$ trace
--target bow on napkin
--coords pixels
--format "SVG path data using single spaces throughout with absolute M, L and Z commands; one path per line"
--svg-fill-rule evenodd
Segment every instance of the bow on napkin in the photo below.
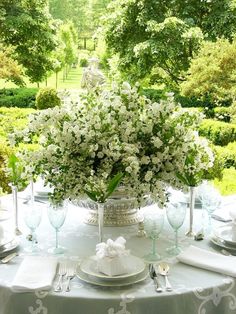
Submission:
M 124 255 L 128 255 L 129 254 L 129 250 L 126 250 L 125 247 L 126 240 L 122 237 L 118 237 L 114 242 L 112 239 L 108 239 L 106 243 L 104 242 L 100 243 L 96 245 L 96 255 L 98 259 L 101 259 L 105 257 L 109 257 L 112 258 Z

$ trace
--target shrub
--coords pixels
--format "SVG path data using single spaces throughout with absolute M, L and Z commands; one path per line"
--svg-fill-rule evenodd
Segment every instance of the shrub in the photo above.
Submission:
M 25 108 L 6 108 L 2 107 L 4 108 L 0 108 L 0 137 L 6 138 L 8 134 L 12 133 L 13 131 L 20 130 L 24 129 L 27 123 L 29 114 L 35 111 L 33 110 L 35 109 Z
M 224 168 L 236 167 L 236 142 L 231 142 L 233 143 L 229 143 L 227 146 L 223 147 L 219 146 L 215 146 L 215 148 L 216 150 L 223 160 L 224 164 Z
M 47 87 L 47 88 L 40 89 L 36 96 L 36 107 L 41 110 L 43 109 L 52 108 L 56 106 L 60 106 L 61 102 L 60 98 L 58 97 L 57 92 L 54 88 Z
M 230 169 L 224 169 L 223 174 L 223 180 L 220 181 L 217 179 L 214 180 L 214 185 L 219 189 L 221 194 L 223 195 L 227 195 L 236 194 L 236 179 L 235 181 L 236 173 L 236 169 L 232 168 L 228 168 Z
M 79 62 L 80 67 L 87 67 L 88 65 L 88 59 L 86 58 L 81 58 Z
M 206 119 L 201 123 L 199 130 L 200 135 L 207 137 L 213 144 L 217 145 L 224 146 L 231 142 L 236 141 L 236 125 L 234 124 Z
M 214 115 L 215 119 L 220 120 L 218 121 L 229 122 L 231 121 L 231 107 L 218 107 L 214 108 Z
M 4 140 L 0 139 L 0 188 L 3 192 L 10 193 L 11 191 L 11 189 L 9 185 L 10 181 L 8 176 L 6 173 L 5 168 L 9 157 L 13 151 L 6 143 Z
M 12 88 L 8 89 L 0 89 L 0 107 L 10 107 L 29 108 L 35 108 L 35 102 L 36 94 L 38 90 L 37 88 Z

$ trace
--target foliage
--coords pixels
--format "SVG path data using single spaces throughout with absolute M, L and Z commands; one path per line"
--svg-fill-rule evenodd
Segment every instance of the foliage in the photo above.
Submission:
M 170 85 L 177 84 L 184 79 L 183 74 L 188 69 L 190 60 L 194 54 L 199 49 L 199 45 L 203 38 L 214 40 L 219 36 L 223 36 L 227 38 L 231 38 L 236 29 L 236 9 L 233 0 L 225 0 L 203 1 L 189 0 L 185 1 L 181 0 L 150 0 L 146 1 L 136 0 L 116 0 L 111 2 L 105 21 L 104 26 L 105 39 L 108 46 L 114 53 L 119 55 L 119 68 L 131 79 L 136 80 L 142 78 L 155 71 L 156 81 L 166 82 Z
M 223 147 L 219 146 L 215 146 L 215 148 L 218 153 L 221 157 L 223 161 L 224 165 L 224 168 L 228 168 L 232 167 L 236 168 L 236 142 L 232 142 L 227 145 L 228 146 Z
M 29 114 L 30 114 L 36 110 L 30 109 L 10 108 L 5 108 L 1 107 L 0 110 L 0 137 L 2 137 L 6 139 L 8 136 L 8 134 L 10 134 L 17 130 L 21 130 L 25 128 L 27 124 Z
M 28 182 L 27 181 L 24 177 L 24 166 L 21 160 L 17 157 L 15 153 L 13 153 L 8 157 L 7 167 L 6 169 L 10 183 L 15 186 L 20 190 L 22 190 L 25 188 L 26 188 Z
M 0 89 L 0 107 L 9 107 L 28 108 L 35 108 L 35 100 L 38 89 L 34 88 L 11 88 L 9 89 Z
M 87 67 L 88 65 L 88 59 L 86 58 L 80 58 L 80 59 L 79 63 L 80 67 Z
M 46 73 L 52 68 L 52 65 L 49 56 L 54 49 L 56 45 L 54 38 L 55 30 L 52 19 L 47 10 L 47 0 L 1 0 L 0 5 L 0 35 L 1 41 L 8 46 L 13 46 L 14 50 L 13 58 L 26 69 L 25 74 L 29 76 L 32 82 L 40 82 L 46 77 Z
M 207 137 L 213 144 L 217 145 L 224 146 L 231 142 L 236 141 L 236 124 L 228 123 L 206 119 L 201 123 L 199 130 L 200 135 Z
M 43 109 L 52 108 L 56 106 L 60 106 L 61 102 L 61 101 L 58 95 L 57 96 L 57 91 L 53 88 L 45 87 L 47 88 L 40 89 L 37 94 L 36 97 L 36 108 L 41 110 Z
M 215 42 L 204 42 L 199 53 L 191 62 L 189 73 L 186 78 L 186 81 L 181 84 L 181 88 L 183 95 L 190 97 L 194 96 L 201 99 L 209 98 L 213 102 L 217 103 L 218 101 L 235 99 L 236 95 L 236 90 L 235 86 L 236 78 L 236 39 L 234 39 L 232 43 L 225 39 L 219 39 Z
M 113 85 L 112 90 L 91 90 L 87 92 L 82 92 L 79 103 L 71 101 L 71 104 L 38 112 L 32 117 L 28 126 L 23 132 L 17 132 L 11 136 L 12 145 L 24 139 L 27 143 L 32 136 L 39 135 L 39 143 L 43 146 L 36 152 L 23 154 L 27 172 L 42 173 L 46 183 L 50 183 L 54 188 L 53 196 L 55 200 L 60 201 L 67 198 L 76 199 L 84 195 L 87 190 L 99 201 L 104 201 L 108 191 L 109 184 L 117 179 L 116 175 L 123 174 L 121 183 L 127 189 L 127 193 L 140 199 L 143 195 L 150 194 L 161 206 L 165 201 L 165 187 L 170 184 L 176 187 L 183 187 L 175 173 L 198 173 L 213 166 L 213 154 L 206 141 L 200 138 L 195 130 L 200 118 L 196 112 L 187 111 L 176 105 L 171 94 L 166 99 L 158 103 L 153 103 L 138 92 L 137 86 L 132 88 L 127 82 L 117 86 Z M 193 156 L 194 151 L 194 162 L 188 162 Z
M 231 106 L 229 107 L 218 107 L 214 108 L 214 118 L 220 121 L 227 122 L 231 122 L 232 113 L 232 109 Z
M 64 60 L 65 64 L 70 66 L 71 65 L 77 60 L 77 46 L 78 42 L 77 33 L 73 23 L 69 22 L 68 23 L 62 24 L 60 28 L 59 33 L 60 39 L 63 44 L 64 48 L 63 49 Z
M 11 81 L 15 83 L 16 85 L 23 86 L 24 82 L 22 76 L 22 68 L 13 58 L 12 60 L 11 54 L 13 53 L 13 49 L 9 48 L 6 48 L 0 45 L 0 79 L 3 79 L 7 81 Z
M 10 179 L 5 170 L 7 161 L 10 155 L 12 154 L 13 150 L 8 146 L 7 146 L 6 142 L 0 139 L 0 187 L 4 193 L 5 192 L 10 193 L 11 189 L 9 185 L 10 181 Z
M 214 185 L 219 189 L 221 194 L 223 195 L 227 195 L 236 194 L 236 179 L 235 181 L 236 173 L 236 169 L 234 168 L 230 168 L 228 169 L 224 169 L 223 174 L 223 179 L 221 180 L 215 179 L 214 181 Z

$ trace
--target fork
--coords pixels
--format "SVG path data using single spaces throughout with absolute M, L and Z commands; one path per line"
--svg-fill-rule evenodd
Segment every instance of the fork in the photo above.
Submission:
M 73 279 L 76 273 L 77 263 L 78 262 L 68 262 L 67 266 L 66 275 L 67 282 L 66 285 L 66 290 L 64 291 L 69 292 L 70 290 L 70 283 L 71 279 Z
M 59 264 L 59 272 L 58 270 L 59 278 L 57 284 L 54 290 L 56 292 L 61 292 L 62 290 L 62 283 L 63 277 L 66 273 L 66 266 L 65 262 L 63 262 Z

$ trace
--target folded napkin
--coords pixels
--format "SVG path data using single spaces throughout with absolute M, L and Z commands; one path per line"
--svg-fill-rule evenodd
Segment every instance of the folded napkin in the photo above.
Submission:
M 100 272 L 110 276 L 115 276 L 127 273 L 127 270 L 128 262 L 127 258 L 129 254 L 129 251 L 125 249 L 125 245 L 126 241 L 123 237 L 118 237 L 114 242 L 112 239 L 108 239 L 106 243 L 104 242 L 100 243 L 96 245 L 96 256 L 98 269 Z
M 232 219 L 230 215 L 230 208 L 232 207 L 226 206 L 228 207 L 223 207 L 216 210 L 212 213 L 211 217 L 217 220 L 224 222 L 228 222 L 232 221 Z
M 55 258 L 51 257 L 29 256 L 25 257 L 18 270 L 13 281 L 12 286 L 12 290 L 16 292 L 28 292 L 36 290 L 49 290 L 52 288 L 52 284 L 56 271 L 57 265 L 57 261 Z
M 225 256 L 212 252 L 193 246 L 190 246 L 176 257 L 181 262 L 197 267 L 217 272 L 234 277 L 236 277 L 236 257 L 230 256 Z

